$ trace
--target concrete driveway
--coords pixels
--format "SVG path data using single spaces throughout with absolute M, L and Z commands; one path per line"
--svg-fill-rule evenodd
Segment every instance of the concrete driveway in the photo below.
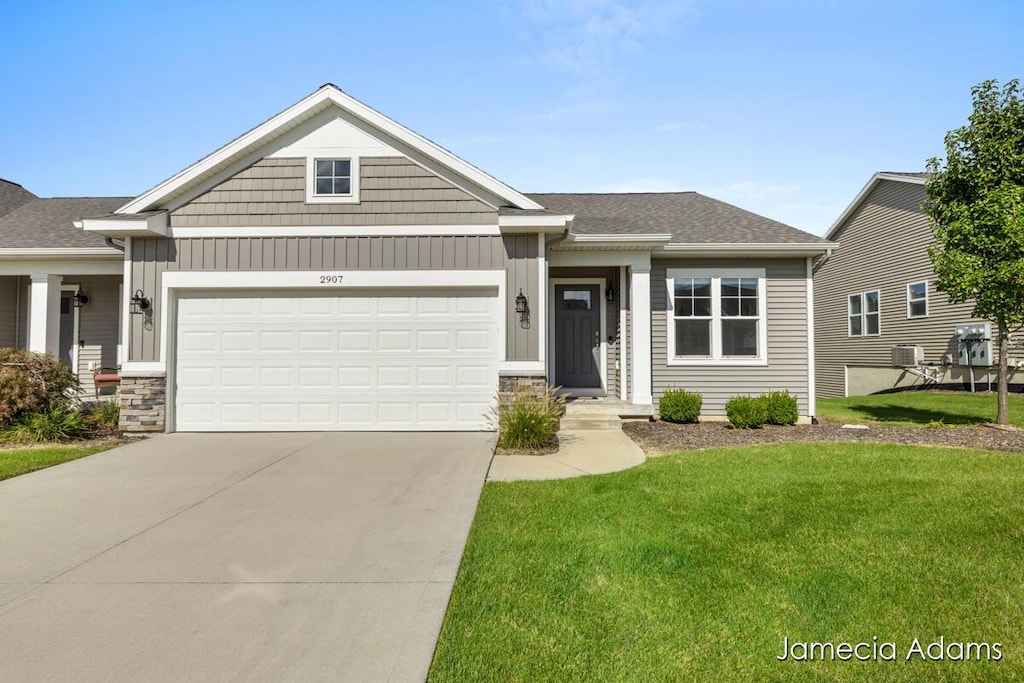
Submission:
M 175 434 L 162 436 L 0 483 L 0 681 L 421 681 L 425 678 L 490 458 L 492 435 L 471 433 L 415 434 L 308 433 L 304 434 Z

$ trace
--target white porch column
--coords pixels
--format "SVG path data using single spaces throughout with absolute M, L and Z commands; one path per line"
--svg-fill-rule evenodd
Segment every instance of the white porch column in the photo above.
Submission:
M 650 265 L 649 253 L 647 263 L 635 263 L 631 266 L 630 277 L 630 302 L 632 317 L 630 348 L 632 355 L 632 404 L 649 405 L 653 403 L 652 390 L 651 331 L 651 297 Z
M 59 354 L 60 308 L 61 287 L 63 276 L 46 273 L 31 275 L 29 311 L 29 325 L 28 350 L 38 353 L 52 353 L 55 357 Z

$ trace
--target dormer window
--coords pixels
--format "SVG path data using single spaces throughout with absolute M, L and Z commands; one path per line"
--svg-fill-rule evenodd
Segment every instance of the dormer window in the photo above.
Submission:
M 315 162 L 316 169 L 315 182 L 315 195 L 320 196 L 351 196 L 351 159 L 326 160 L 318 158 Z
M 307 159 L 306 182 L 306 203 L 359 203 L 359 165 L 357 157 L 337 158 L 315 157 L 311 155 Z

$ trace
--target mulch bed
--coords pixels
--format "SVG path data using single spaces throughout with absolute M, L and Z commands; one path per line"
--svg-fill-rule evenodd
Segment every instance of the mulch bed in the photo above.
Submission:
M 867 429 L 843 429 L 840 423 L 824 422 L 818 425 L 770 426 L 754 430 L 733 429 L 725 422 L 710 422 L 695 424 L 676 424 L 659 421 L 641 422 L 624 422 L 623 429 L 649 456 L 696 449 L 777 443 L 833 441 L 887 443 L 969 448 L 1024 453 L 1024 431 L 1007 431 L 979 425 L 950 428 L 871 426 Z

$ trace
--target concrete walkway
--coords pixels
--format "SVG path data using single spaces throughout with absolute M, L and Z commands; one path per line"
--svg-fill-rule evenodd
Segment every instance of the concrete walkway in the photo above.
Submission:
M 513 456 L 495 455 L 487 477 L 488 481 L 516 481 L 561 479 L 615 472 L 631 468 L 643 463 L 646 459 L 640 447 L 619 429 L 601 430 L 564 430 L 559 432 L 560 450 L 557 454 L 542 456 Z
M 432 434 L 301 433 L 297 434 L 170 434 L 0 482 L 0 682 L 226 681 L 424 681 L 429 666 L 493 448 L 493 434 Z

